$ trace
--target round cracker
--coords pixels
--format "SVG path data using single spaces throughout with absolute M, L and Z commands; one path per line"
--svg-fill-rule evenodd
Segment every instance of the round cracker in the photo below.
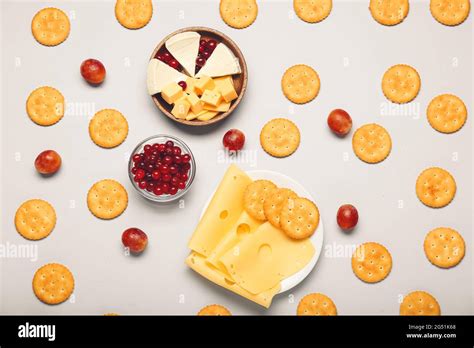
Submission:
M 128 29 L 138 29 L 142 28 L 147 25 L 150 21 L 152 17 L 153 13 L 153 6 L 151 0 L 117 0 L 115 7 L 115 15 L 119 23 L 124 27 Z
M 421 87 L 421 79 L 417 71 L 413 67 L 402 64 L 401 64 L 390 67 L 384 74 L 382 80 L 382 90 L 387 99 L 395 103 L 401 104 L 410 102 L 415 99 L 419 92 Z
M 420 315 L 425 316 L 429 315 L 432 316 L 436 316 L 441 314 L 441 310 L 439 305 L 436 299 L 430 294 L 424 291 L 414 291 L 405 296 L 400 306 L 400 315 L 409 316 L 415 316 Z
M 223 306 L 215 304 L 211 305 L 209 305 L 204 307 L 199 311 L 197 315 L 200 316 L 231 316 L 231 312 L 226 308 Z
M 226 24 L 233 28 L 238 29 L 242 29 L 247 27 L 251 25 L 256 20 L 258 13 L 258 6 L 256 0 L 221 0 L 219 8 L 221 17 Z
M 264 221 L 266 220 L 264 212 L 264 202 L 273 192 L 277 187 L 273 182 L 266 180 L 257 180 L 248 185 L 244 193 L 244 208 L 249 215 L 254 218 L 260 221 Z
M 283 204 L 280 215 L 280 226 L 287 236 L 293 239 L 305 239 L 311 237 L 316 230 L 319 224 L 320 216 L 318 208 L 315 203 L 307 199 L 298 197 L 296 198 L 289 199 Z
M 98 182 L 93 185 L 88 192 L 87 199 L 87 205 L 92 214 L 101 219 L 112 219 L 117 217 L 123 213 L 127 207 L 128 203 L 128 194 L 124 187 L 117 181 L 109 179 L 105 179 Z
M 355 131 L 353 135 L 352 144 L 354 152 L 358 158 L 367 163 L 378 163 L 387 158 L 391 151 L 392 143 L 390 135 L 386 129 L 377 124 L 366 124 Z
M 41 44 L 47 46 L 55 46 L 60 44 L 66 40 L 70 32 L 70 22 L 68 17 L 62 10 L 55 8 L 45 8 L 36 13 L 32 20 L 31 27 L 32 33 L 35 39 Z
M 465 242 L 461 235 L 453 229 L 444 227 L 440 227 L 431 231 L 426 235 L 424 243 L 424 250 L 428 259 L 432 264 L 441 268 L 450 268 L 455 266 L 461 262 L 465 254 Z
M 285 71 L 281 81 L 281 87 L 284 94 L 291 102 L 298 104 L 304 104 L 310 102 L 318 95 L 320 88 L 320 81 L 318 73 L 312 68 L 306 65 L 300 64 L 291 67 Z
M 103 148 L 112 148 L 121 144 L 126 138 L 128 134 L 128 123 L 126 119 L 119 111 L 111 109 L 104 109 L 97 112 L 91 120 L 89 124 L 89 134 L 94 143 Z
M 295 152 L 300 144 L 300 132 L 298 128 L 294 123 L 287 119 L 279 118 L 272 120 L 265 124 L 260 133 L 260 142 L 263 149 L 272 156 L 281 158 L 289 156 Z
M 277 188 L 265 199 L 263 207 L 265 216 L 268 221 L 274 226 L 278 228 L 280 227 L 280 217 L 281 209 L 288 199 L 293 198 L 297 198 L 297 194 L 293 191 L 289 189 L 285 188 Z
M 455 95 L 447 94 L 442 94 L 433 99 L 428 106 L 427 111 L 427 118 L 431 126 L 436 130 L 443 133 L 453 133 L 462 128 L 466 121 L 467 117 L 467 109 L 463 101 Z
M 37 124 L 43 126 L 49 126 L 58 122 L 64 116 L 65 104 L 64 98 L 60 91 L 52 87 L 44 86 L 36 89 L 30 93 L 26 103 L 26 111 L 31 120 Z
M 74 288 L 74 277 L 68 268 L 62 264 L 52 263 L 43 266 L 37 270 L 33 278 L 32 284 L 34 293 L 39 300 L 47 304 L 58 304 L 67 300 L 73 292 Z
M 57 220 L 55 211 L 51 204 L 41 199 L 32 199 L 23 203 L 17 210 L 15 216 L 15 226 L 18 233 L 28 240 L 39 240 L 48 236 L 54 228 Z
M 368 283 L 374 283 L 379 282 L 386 278 L 390 272 L 392 267 L 392 258 L 390 253 L 383 245 L 373 242 L 368 242 L 360 245 L 353 254 L 351 263 L 354 274 L 361 280 Z
M 435 208 L 440 208 L 449 204 L 454 198 L 456 191 L 456 183 L 452 175 L 447 171 L 441 168 L 433 167 L 424 170 L 418 177 L 416 183 L 416 193 L 420 201 L 427 206 Z
M 370 3 L 369 8 L 373 18 L 379 23 L 383 25 L 391 26 L 396 25 L 400 23 L 407 17 L 409 10 L 409 0 L 371 0 Z
M 319 293 L 313 293 L 305 296 L 301 299 L 298 305 L 297 310 L 297 315 L 302 316 L 333 316 L 337 315 L 337 309 L 333 301 L 327 296 L 323 294 Z
M 297 16 L 304 21 L 310 23 L 316 23 L 326 19 L 329 15 L 332 9 L 332 0 L 294 0 L 293 3 L 294 10 Z
M 458 25 L 462 23 L 468 18 L 470 11 L 470 0 L 430 0 L 430 11 L 433 17 L 440 23 L 449 26 L 454 26 Z

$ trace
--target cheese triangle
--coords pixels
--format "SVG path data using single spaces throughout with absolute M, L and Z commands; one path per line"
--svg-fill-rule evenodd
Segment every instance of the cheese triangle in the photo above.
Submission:
M 147 82 L 148 94 L 153 95 L 161 92 L 164 87 L 173 82 L 186 81 L 188 76 L 167 65 L 167 64 L 157 59 L 153 58 L 148 64 L 147 73 Z
M 241 73 L 241 69 L 238 58 L 234 55 L 232 51 L 223 43 L 219 43 L 209 58 L 196 76 L 198 77 L 203 76 L 217 77 L 237 74 Z
M 184 32 L 179 34 L 175 35 L 166 41 L 165 45 L 167 49 L 173 56 L 183 67 L 187 73 L 191 76 L 195 76 L 196 61 L 199 51 L 199 47 L 201 35 L 196 32 Z

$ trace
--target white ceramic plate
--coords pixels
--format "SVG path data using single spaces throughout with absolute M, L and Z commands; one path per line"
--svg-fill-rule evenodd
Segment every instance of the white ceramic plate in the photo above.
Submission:
M 322 218 L 320 214 L 320 219 L 319 224 L 314 234 L 309 238 L 315 249 L 315 253 L 310 261 L 303 269 L 289 277 L 282 280 L 281 285 L 280 293 L 286 292 L 294 287 L 304 280 L 314 268 L 319 258 L 322 251 L 324 235 L 324 231 Z M 273 182 L 278 186 L 284 188 L 289 188 L 302 197 L 308 198 L 317 204 L 317 202 L 303 186 L 289 177 L 274 171 L 262 170 L 254 170 L 245 172 L 254 180 L 263 179 L 269 180 Z M 201 213 L 201 219 L 204 214 L 215 192 L 215 190 L 210 196 L 205 205 Z

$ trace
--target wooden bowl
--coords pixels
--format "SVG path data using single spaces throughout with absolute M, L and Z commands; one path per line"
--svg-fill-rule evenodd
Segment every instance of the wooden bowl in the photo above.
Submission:
M 172 108 L 173 106 L 164 101 L 160 94 L 153 95 L 152 98 L 156 106 L 169 118 L 176 122 L 192 126 L 204 126 L 216 123 L 230 116 L 240 103 L 246 91 L 248 80 L 248 74 L 246 62 L 244 57 L 238 46 L 226 35 L 216 30 L 204 27 L 189 27 L 175 31 L 167 36 L 157 45 L 150 58 L 150 60 L 157 57 L 158 54 L 165 49 L 165 43 L 168 39 L 177 34 L 190 31 L 194 31 L 199 33 L 203 39 L 213 39 L 228 46 L 229 48 L 238 59 L 241 67 L 242 72 L 233 76 L 234 87 L 239 97 L 233 101 L 230 108 L 227 112 L 221 113 L 208 121 L 191 120 L 191 121 L 175 118 L 171 113 Z

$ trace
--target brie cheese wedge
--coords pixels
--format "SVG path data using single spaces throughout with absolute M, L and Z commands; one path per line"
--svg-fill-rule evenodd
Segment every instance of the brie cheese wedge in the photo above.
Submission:
M 223 43 L 219 43 L 211 55 L 207 60 L 205 65 L 204 65 L 196 76 L 198 77 L 202 76 L 217 77 L 237 74 L 241 73 L 241 69 L 238 58 L 234 55 L 232 51 Z
M 166 41 L 165 45 L 167 49 L 171 54 L 183 67 L 187 73 L 191 76 L 195 76 L 196 59 L 198 55 L 201 35 L 196 32 L 185 32 L 175 35 Z
M 169 66 L 165 63 L 159 60 L 154 58 L 149 62 L 147 70 L 147 81 L 148 93 L 152 95 L 160 93 L 165 86 L 173 82 L 186 81 L 188 76 L 176 70 Z

